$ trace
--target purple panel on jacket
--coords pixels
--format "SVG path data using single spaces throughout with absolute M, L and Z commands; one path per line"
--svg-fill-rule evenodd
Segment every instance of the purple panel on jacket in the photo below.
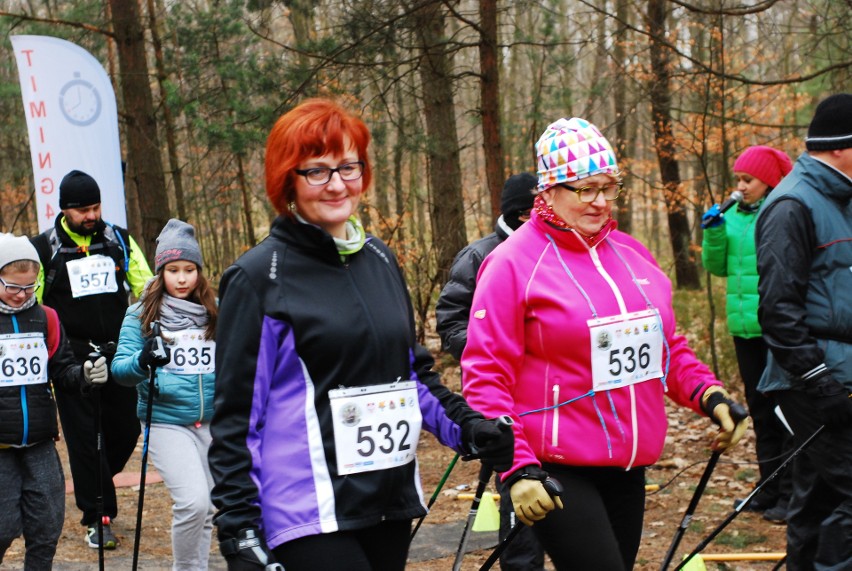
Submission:
M 287 540 L 323 532 L 319 523 L 322 519 L 320 502 L 324 503 L 324 517 L 333 519 L 334 505 L 328 471 L 315 414 L 312 382 L 306 376 L 295 347 L 295 341 L 290 324 L 265 317 L 260 342 L 251 417 L 251 431 L 247 439 L 253 462 L 252 476 L 258 486 L 263 517 L 263 525 L 268 543 L 273 548 Z
M 414 369 L 414 352 L 410 350 L 411 372 L 411 379 L 417 381 L 418 395 L 423 422 L 423 427 L 438 438 L 441 443 L 456 450 L 461 452 L 461 428 L 447 417 L 444 408 L 436 397 L 432 394 L 427 386 L 420 381 Z

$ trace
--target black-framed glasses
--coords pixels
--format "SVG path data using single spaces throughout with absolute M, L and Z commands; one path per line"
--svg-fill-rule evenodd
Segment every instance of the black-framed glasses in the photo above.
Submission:
M 342 181 L 351 181 L 359 179 L 363 175 L 364 165 L 364 161 L 357 161 L 340 165 L 336 168 L 324 167 L 317 167 L 306 169 L 296 169 L 295 172 L 300 175 L 304 176 L 309 185 L 316 186 L 327 184 L 331 179 L 334 173 L 338 173 Z
M 575 188 L 563 183 L 558 186 L 574 192 L 581 203 L 592 203 L 597 199 L 598 195 L 603 194 L 605 201 L 612 201 L 616 200 L 622 191 L 624 184 L 620 181 L 607 184 L 597 187 L 586 186 Z
M 24 292 L 29 295 L 34 292 L 38 289 L 40 284 L 36 283 L 24 286 L 13 284 L 8 283 L 0 277 L 0 282 L 4 287 L 6 292 L 12 295 L 15 295 L 19 293 Z

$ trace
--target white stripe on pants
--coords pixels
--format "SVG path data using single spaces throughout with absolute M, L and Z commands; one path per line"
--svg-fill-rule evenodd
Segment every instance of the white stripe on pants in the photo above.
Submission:
M 213 483 L 208 464 L 208 451 L 211 441 L 209 423 L 204 423 L 199 427 L 152 423 L 149 436 L 149 450 L 153 464 L 160 474 L 173 499 L 172 545 L 174 562 L 173 571 L 207 571 L 212 532 L 214 508 L 210 498 Z

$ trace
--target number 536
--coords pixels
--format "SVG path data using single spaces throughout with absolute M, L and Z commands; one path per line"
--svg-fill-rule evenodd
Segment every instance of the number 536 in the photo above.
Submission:
M 610 351 L 609 357 L 609 362 L 610 366 L 609 373 L 614 376 L 620 375 L 623 371 L 627 373 L 633 373 L 638 369 L 644 369 L 648 367 L 650 363 L 650 346 L 646 343 L 639 345 L 638 352 L 633 346 L 628 346 L 621 349 L 614 349 Z

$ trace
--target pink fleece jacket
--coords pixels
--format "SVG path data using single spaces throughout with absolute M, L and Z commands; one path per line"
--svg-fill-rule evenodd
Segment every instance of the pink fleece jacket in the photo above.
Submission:
M 676 334 L 671 282 L 645 247 L 631 236 L 613 229 L 592 248 L 574 232 L 552 228 L 533 211 L 532 218 L 488 256 L 480 269 L 472 306 L 467 345 L 462 357 L 463 393 L 470 405 L 490 418 L 508 413 L 515 422 L 516 447 L 513 466 L 504 476 L 524 466 L 543 462 L 581 466 L 645 467 L 657 461 L 662 450 L 667 427 L 663 394 L 701 414 L 700 397 L 710 385 L 722 385 L 705 365 L 698 360 L 683 336 Z M 586 396 L 592 389 L 590 331 L 586 321 L 593 317 L 592 306 L 600 318 L 648 309 L 647 297 L 660 315 L 669 351 L 663 348 L 663 372 L 669 362 L 665 385 L 659 378 Z M 522 414 L 579 397 L 576 401 L 548 411 Z

